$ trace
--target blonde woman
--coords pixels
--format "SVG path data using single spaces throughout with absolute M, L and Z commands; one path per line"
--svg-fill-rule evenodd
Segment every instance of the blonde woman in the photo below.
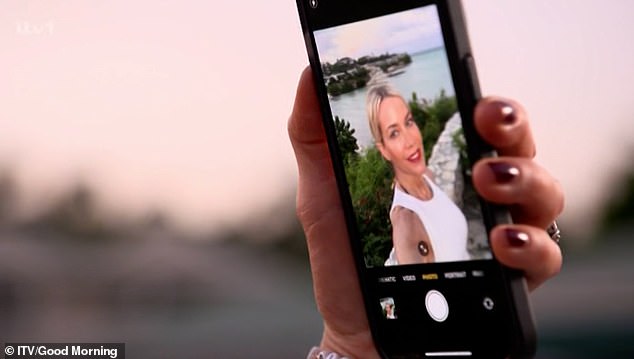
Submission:
M 433 175 L 426 166 L 422 136 L 403 97 L 387 84 L 380 84 L 370 87 L 367 96 L 367 111 L 369 123 L 376 147 L 384 158 L 392 165 L 394 172 L 394 194 L 390 215 L 393 231 L 392 235 L 393 247 L 384 265 L 395 265 L 468 260 L 467 243 L 467 222 L 462 212 L 454 203 L 433 181 Z

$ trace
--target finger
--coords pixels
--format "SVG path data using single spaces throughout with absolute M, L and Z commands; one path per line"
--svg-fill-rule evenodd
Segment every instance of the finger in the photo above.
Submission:
M 509 267 L 521 270 L 524 272 L 529 289 L 532 290 L 536 288 L 548 279 L 554 276 L 560 271 L 562 264 L 562 256 L 560 248 L 550 237 L 545 230 L 527 225 L 502 225 L 494 228 L 491 233 L 491 244 L 493 252 L 498 260 L 503 264 Z
M 527 115 L 523 107 L 513 100 L 506 99 L 499 97 L 488 97 L 481 100 L 475 108 L 474 117 L 475 126 L 479 134 L 491 145 L 498 150 L 498 154 L 506 156 L 516 156 L 532 158 L 535 156 L 536 152 L 535 146 Z
M 331 168 L 329 155 L 325 133 L 322 122 L 322 115 L 313 82 L 311 68 L 306 68 L 301 75 L 297 90 L 293 111 L 288 122 L 288 130 L 290 139 L 295 153 L 299 171 L 301 176 L 331 177 L 329 172 L 323 173 L 326 168 Z
M 298 216 L 304 227 L 305 231 L 312 231 L 314 224 L 322 220 L 324 213 L 341 208 L 340 204 L 324 130 L 322 122 L 322 117 L 314 85 L 310 68 L 306 68 L 301 75 L 298 85 L 294 107 L 288 122 L 288 130 L 298 166 L 299 175 L 297 205 Z
M 328 326 L 328 331 L 345 334 L 367 330 L 367 322 L 362 307 L 363 303 L 342 209 L 323 126 L 321 113 L 310 69 L 306 68 L 302 74 L 298 85 L 294 107 L 288 123 L 289 135 L 295 152 L 299 173 L 297 204 L 297 213 L 306 235 L 317 304 Z M 346 293 L 345 301 L 333 293 Z
M 488 201 L 500 204 L 508 205 L 515 222 L 527 224 L 542 228 L 546 228 L 562 212 L 564 205 L 564 195 L 560 184 L 544 169 L 530 159 L 514 157 L 499 157 L 483 159 L 477 162 L 473 169 L 473 184 L 480 195 Z

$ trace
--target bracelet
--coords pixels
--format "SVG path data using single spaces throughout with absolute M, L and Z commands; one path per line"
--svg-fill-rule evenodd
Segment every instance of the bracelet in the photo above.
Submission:
M 321 349 L 317 347 L 313 347 L 310 351 L 307 357 L 307 359 L 350 359 L 347 357 L 345 357 L 333 352 L 326 351 Z

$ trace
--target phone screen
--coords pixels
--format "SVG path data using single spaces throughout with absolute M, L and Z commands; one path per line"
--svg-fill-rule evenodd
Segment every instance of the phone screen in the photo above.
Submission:
M 404 1 L 398 5 L 388 5 L 380 0 L 338 7 L 330 3 L 307 0 L 311 7 L 305 7 L 311 20 L 309 52 L 318 84 L 322 107 L 336 158 L 337 171 L 344 188 L 344 206 L 347 210 L 352 245 L 360 270 L 369 318 L 379 349 L 391 358 L 446 357 L 472 357 L 503 358 L 508 354 L 513 330 L 512 306 L 503 271 L 492 256 L 487 235 L 490 221 L 472 184 L 469 159 L 474 150 L 466 145 L 473 136 L 470 123 L 476 88 L 466 92 L 464 87 L 475 86 L 458 68 L 463 65 L 462 58 L 456 57 L 454 28 L 448 22 L 447 4 L 435 1 Z M 330 9 L 319 9 L 326 4 Z
M 320 57 L 324 83 L 328 93 L 330 107 L 363 248 L 365 264 L 369 267 L 491 258 L 479 202 L 470 180 L 466 146 L 436 5 L 418 8 L 316 31 L 314 35 Z

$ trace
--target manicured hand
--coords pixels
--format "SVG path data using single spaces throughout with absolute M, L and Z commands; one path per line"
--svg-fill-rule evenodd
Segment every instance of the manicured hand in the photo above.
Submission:
M 373 343 L 366 316 L 348 236 L 328 149 L 319 106 L 310 69 L 305 69 L 300 78 L 293 110 L 288 123 L 288 131 L 296 156 L 299 172 L 297 200 L 297 213 L 307 239 L 316 302 L 324 321 L 324 332 L 320 347 L 354 358 L 379 358 Z M 479 103 L 475 112 L 476 127 L 480 134 L 499 150 L 501 157 L 479 161 L 474 167 L 474 184 L 479 193 L 488 200 L 510 205 L 515 224 L 495 227 L 491 234 L 492 249 L 499 260 L 506 265 L 524 271 L 530 289 L 535 288 L 558 272 L 562 261 L 560 249 L 550 238 L 545 229 L 563 209 L 563 193 L 557 181 L 531 159 L 535 153 L 535 147 L 525 112 L 517 103 L 499 98 L 486 98 Z

